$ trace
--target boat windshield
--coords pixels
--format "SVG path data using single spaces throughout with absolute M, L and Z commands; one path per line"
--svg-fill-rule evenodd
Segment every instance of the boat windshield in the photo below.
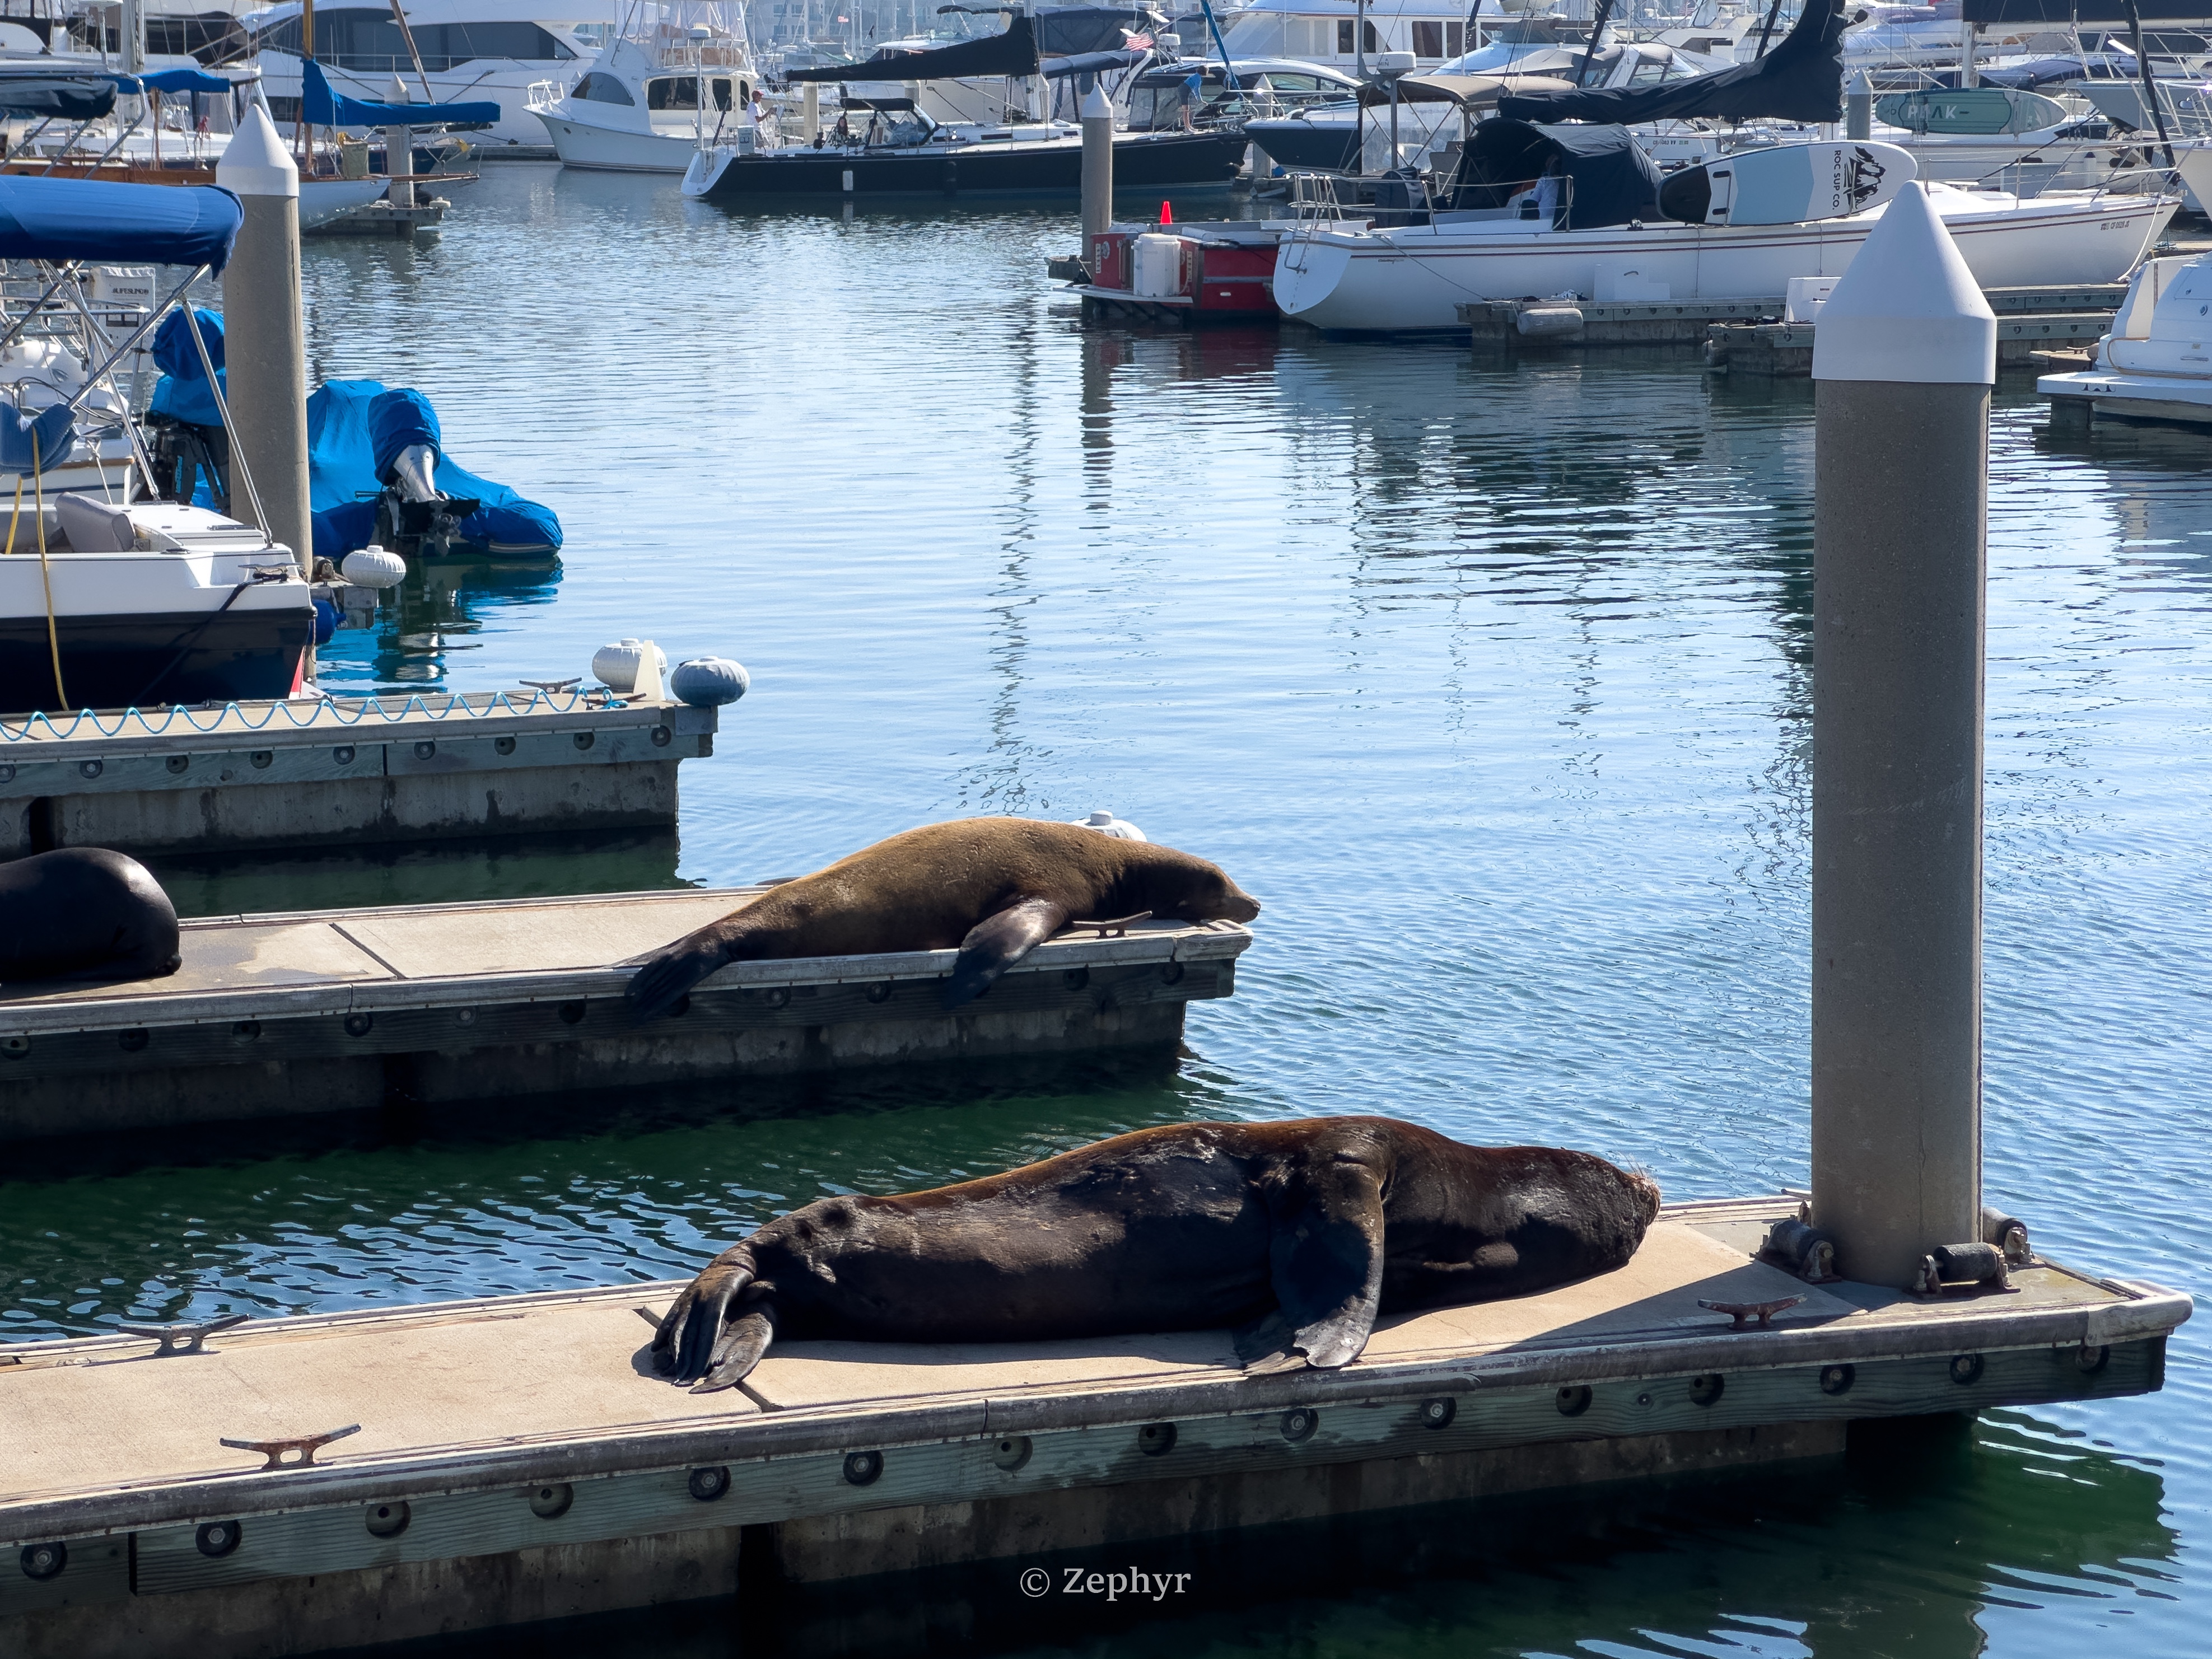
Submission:
M 863 132 L 867 148 L 901 148 L 927 144 L 938 125 L 917 109 L 895 111 L 878 111 L 869 115 Z

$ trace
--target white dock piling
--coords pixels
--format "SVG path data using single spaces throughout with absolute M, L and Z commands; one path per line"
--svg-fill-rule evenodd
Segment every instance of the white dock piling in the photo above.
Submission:
M 1113 181 L 1113 121 L 1111 107 L 1102 91 L 1094 85 L 1084 98 L 1081 106 L 1082 143 L 1081 206 L 1084 258 L 1087 265 L 1095 258 L 1094 240 L 1107 230 L 1112 221 Z
M 1817 335 L 1811 1127 L 1814 1221 L 1837 1239 L 1838 1270 L 1856 1280 L 1905 1285 L 1931 1249 L 1979 1237 L 1982 780 L 1988 409 L 1995 362 L 1996 318 L 1917 183 L 1893 203 L 1822 310 Z
M 263 527 L 271 538 L 294 550 L 304 574 L 312 574 L 306 374 L 300 258 L 297 170 L 263 106 L 250 106 L 216 168 L 216 182 L 241 198 L 244 220 L 223 276 L 227 394 L 242 464 L 250 474 L 267 520 Z
M 395 209 L 410 210 L 416 204 L 415 186 L 406 176 L 413 173 L 412 125 L 400 125 L 386 128 L 386 171 L 392 179 L 386 196 Z M 387 102 L 404 106 L 411 103 L 411 98 L 402 78 L 396 72 L 392 75 L 387 92 Z

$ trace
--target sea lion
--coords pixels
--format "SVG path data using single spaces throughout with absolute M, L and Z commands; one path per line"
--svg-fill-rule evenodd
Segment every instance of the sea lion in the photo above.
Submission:
M 1414 1125 L 1368 1115 L 1264 1124 L 1194 1123 L 1136 1131 L 997 1176 L 904 1196 L 825 1198 L 773 1220 L 714 1260 L 660 1320 L 651 1349 L 656 1369 L 703 1392 L 735 1385 L 759 1362 L 775 1336 L 890 1341 L 1030 1340 L 1237 1327 L 1237 1351 L 1249 1372 L 1341 1367 L 1359 1356 L 1378 1315 L 1523 1295 L 1620 1267 L 1636 1250 L 1661 1204 L 1656 1183 L 1588 1153 L 1536 1147 L 1475 1148 Z
M 996 978 L 1073 920 L 1150 915 L 1188 921 L 1252 921 L 1261 908 L 1216 865 L 1164 846 L 1113 838 L 1087 827 L 1010 817 L 947 821 L 890 836 L 811 875 L 784 884 L 655 954 L 631 979 L 625 993 L 635 1018 L 653 1019 L 712 972 L 731 962 L 960 948 L 953 972 L 939 989 L 944 1007 L 955 1008 L 981 994 Z
M 173 903 L 150 873 L 137 861 L 112 850 L 85 848 L 51 851 L 0 864 L 0 982 L 12 983 L 62 979 L 115 981 L 167 976 L 180 967 L 179 922 Z

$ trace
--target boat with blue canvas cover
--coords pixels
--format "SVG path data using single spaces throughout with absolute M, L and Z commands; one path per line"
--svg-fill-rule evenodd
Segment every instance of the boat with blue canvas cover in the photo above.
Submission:
M 361 380 L 325 381 L 307 399 L 313 555 L 338 565 L 348 553 L 378 544 L 410 561 L 477 558 L 544 566 L 556 562 L 563 540 L 554 510 L 465 469 L 445 454 L 441 424 L 429 399 L 418 391 Z M 232 498 L 228 447 L 205 369 L 213 367 L 217 387 L 225 386 L 223 319 L 214 312 L 201 309 L 191 320 L 174 313 L 155 335 L 154 356 L 162 373 L 149 407 L 147 420 L 163 492 L 226 510 Z
M 123 417 L 135 465 L 121 483 L 58 491 L 54 477 L 82 442 L 98 440 L 124 404 L 116 379 L 119 365 L 172 314 L 192 282 L 222 270 L 243 216 L 237 198 L 215 187 L 0 176 L 0 258 L 31 263 L 44 278 L 44 294 L 10 312 L 0 349 L 46 339 L 80 354 L 84 370 L 72 396 L 46 401 L 30 420 L 15 394 L 0 394 L 0 488 L 9 491 L 0 572 L 0 714 L 284 697 L 302 689 L 316 625 L 311 592 L 294 550 L 272 539 L 263 527 L 200 506 L 155 501 L 152 459 Z M 84 302 L 85 266 L 97 262 L 175 267 L 182 276 L 135 327 L 111 335 Z M 228 409 L 216 398 L 215 414 L 228 428 Z M 240 473 L 243 495 L 253 501 L 251 477 Z

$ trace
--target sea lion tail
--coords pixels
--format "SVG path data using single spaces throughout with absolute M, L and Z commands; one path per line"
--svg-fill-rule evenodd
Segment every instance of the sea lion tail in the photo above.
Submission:
M 686 936 L 650 958 L 629 981 L 624 994 L 634 1022 L 641 1024 L 659 1017 L 702 980 L 726 964 L 730 958 L 726 946 L 708 929 Z

